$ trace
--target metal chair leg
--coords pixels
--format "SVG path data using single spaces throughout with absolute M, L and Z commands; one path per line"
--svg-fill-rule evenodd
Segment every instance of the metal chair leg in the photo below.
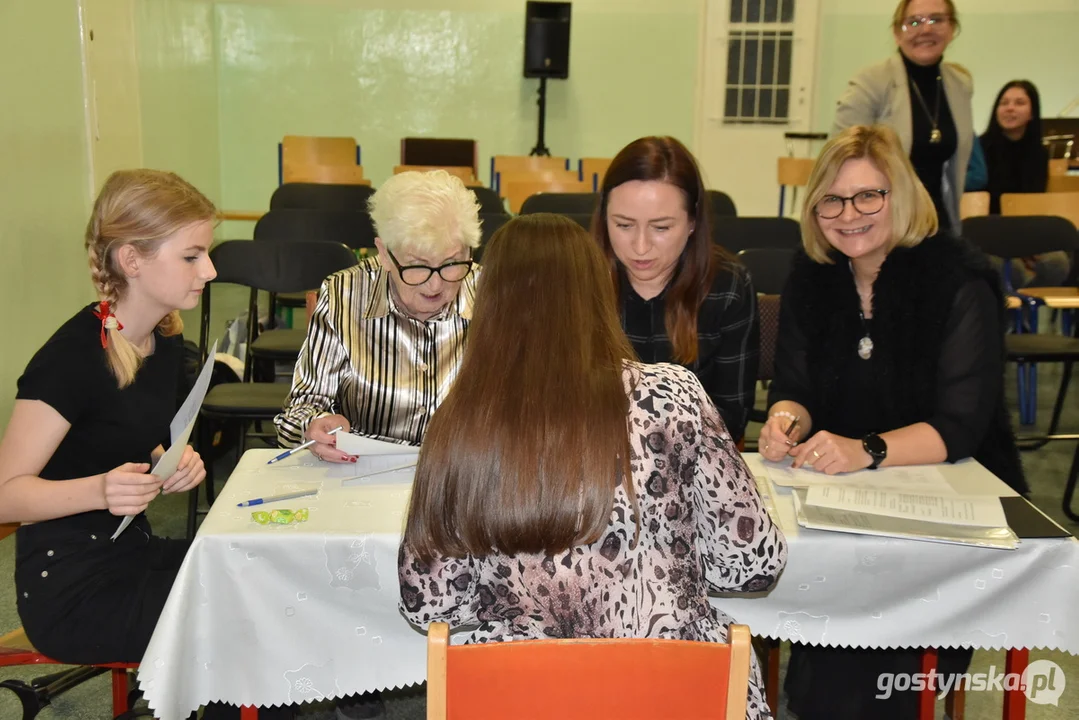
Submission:
M 1063 498 L 1063 511 L 1068 518 L 1079 523 L 1079 514 L 1072 510 L 1072 502 L 1076 487 L 1077 481 L 1079 481 L 1079 444 L 1077 444 L 1075 453 L 1065 488 Z
M 1073 363 L 1069 361 L 1064 363 L 1063 371 L 1057 397 L 1047 435 L 1052 435 L 1056 433 L 1070 381 L 1073 367 Z

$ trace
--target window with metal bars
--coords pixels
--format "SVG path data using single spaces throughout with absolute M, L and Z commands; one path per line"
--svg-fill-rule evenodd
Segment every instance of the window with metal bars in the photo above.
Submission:
M 795 0 L 730 0 L 730 28 L 728 36 L 728 52 L 724 122 L 730 124 L 784 124 L 788 122 L 790 105 L 792 56 L 794 37 L 793 31 L 776 25 L 790 27 L 794 20 Z

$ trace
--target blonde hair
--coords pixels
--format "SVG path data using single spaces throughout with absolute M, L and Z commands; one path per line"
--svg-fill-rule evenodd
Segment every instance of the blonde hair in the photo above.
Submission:
M 852 126 L 833 138 L 824 146 L 809 178 L 801 221 L 803 245 L 807 254 L 817 263 L 830 264 L 834 262 L 830 255 L 832 247 L 820 228 L 815 212 L 816 205 L 825 197 L 844 163 L 853 159 L 868 159 L 888 180 L 890 187 L 886 200 L 889 204 L 892 223 L 892 236 L 888 248 L 889 252 L 896 247 L 913 247 L 938 231 L 938 219 L 935 207 L 928 193 L 918 178 L 896 134 L 891 128 L 881 125 L 867 126 Z
M 907 9 L 913 0 L 899 0 L 896 8 L 893 14 L 892 25 L 893 31 L 899 31 L 906 18 Z M 956 33 L 961 30 L 960 20 L 953 0 L 943 0 L 946 6 Z
M 424 254 L 457 251 L 460 246 L 474 248 L 480 244 L 479 203 L 474 193 L 466 188 L 461 179 L 442 170 L 424 172 L 405 172 L 393 176 L 380 186 L 368 201 L 369 212 L 379 236 L 390 252 L 405 248 Z
M 178 231 L 194 223 L 212 220 L 217 212 L 213 203 L 189 183 L 174 173 L 147 169 L 114 171 L 105 182 L 96 200 L 86 230 L 85 241 L 92 281 L 100 300 L 113 306 L 124 297 L 129 281 L 119 264 L 116 254 L 121 247 L 131 244 L 141 256 L 151 257 L 157 253 L 164 241 Z M 121 388 L 128 386 L 134 379 L 143 359 L 141 352 L 125 338 L 117 328 L 109 328 L 107 337 L 106 352 L 109 365 Z M 157 326 L 165 337 L 182 333 L 183 324 L 178 311 L 174 310 L 163 318 Z

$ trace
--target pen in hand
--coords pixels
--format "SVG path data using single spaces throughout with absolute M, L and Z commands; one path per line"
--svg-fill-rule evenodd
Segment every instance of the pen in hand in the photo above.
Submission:
M 791 440 L 791 436 L 793 432 L 797 426 L 800 420 L 800 416 L 796 416 L 792 421 L 790 425 L 785 432 L 786 440 L 788 446 L 793 447 L 798 443 Z
M 294 448 L 285 451 L 268 461 L 267 464 L 273 464 L 307 448 L 312 446 L 318 442 L 315 440 L 310 440 Z M 333 435 L 343 430 L 340 426 L 332 430 L 330 430 L 328 434 Z

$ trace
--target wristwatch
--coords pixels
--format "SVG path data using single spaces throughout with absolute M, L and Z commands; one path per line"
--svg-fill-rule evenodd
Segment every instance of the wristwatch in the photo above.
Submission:
M 863 437 L 862 441 L 863 449 L 872 457 L 872 462 L 868 469 L 877 469 L 887 456 L 887 444 L 877 433 L 870 433 Z

